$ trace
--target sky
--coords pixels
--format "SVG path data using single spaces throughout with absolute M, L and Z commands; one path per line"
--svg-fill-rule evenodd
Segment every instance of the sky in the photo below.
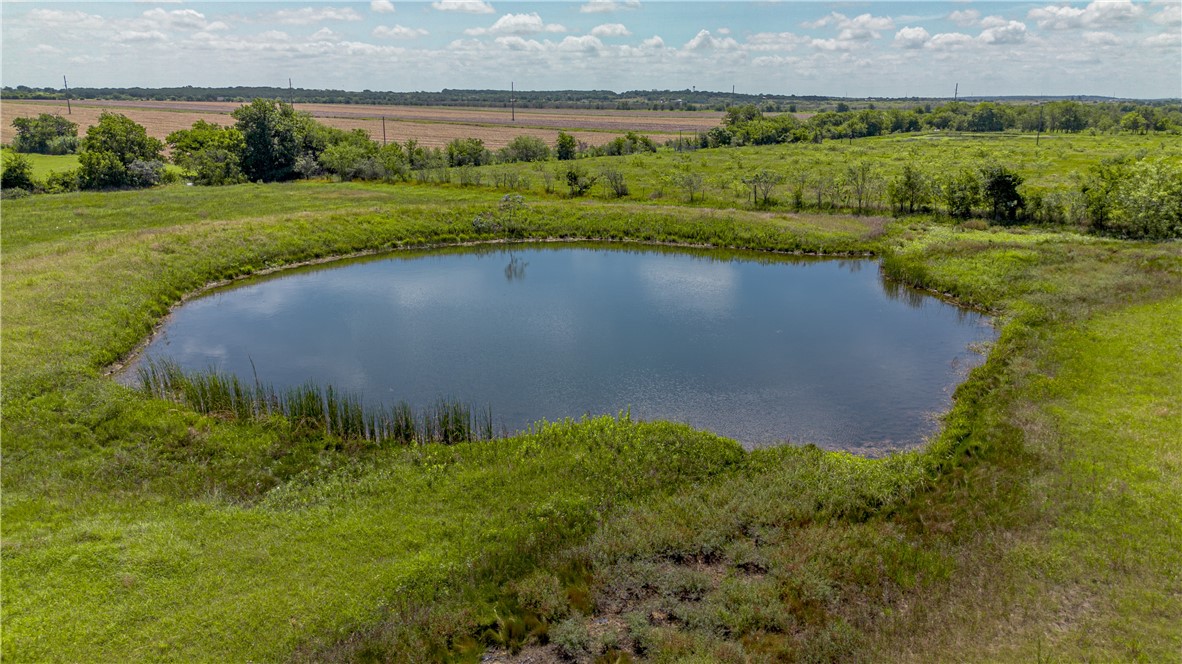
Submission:
M 64 74 L 72 87 L 273 86 L 351 90 L 432 91 L 447 89 L 591 90 L 709 90 L 747 93 L 871 97 L 952 96 L 957 85 L 961 96 L 1028 95 L 1098 95 L 1131 98 L 1182 98 L 1182 0 L 1096 0 L 1092 2 L 948 2 L 929 0 L 889 2 L 595 0 L 532 2 L 472 0 L 329 2 L 17 2 L 5 0 L 0 5 L 3 86 L 60 87 Z

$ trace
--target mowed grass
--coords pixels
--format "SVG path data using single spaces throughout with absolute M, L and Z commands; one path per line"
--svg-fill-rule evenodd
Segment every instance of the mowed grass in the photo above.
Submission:
M 52 172 L 66 172 L 77 168 L 79 163 L 77 154 L 57 155 L 26 154 L 22 155 L 32 164 L 32 175 L 35 180 L 44 181 Z M 4 149 L 4 155 L 10 154 L 10 150 Z
M 510 605 L 523 605 L 532 581 L 570 597 L 570 606 L 604 619 L 617 636 L 593 639 L 599 655 L 613 643 L 657 661 L 912 659 L 1167 659 L 1177 651 L 1176 526 L 1154 512 L 1177 507 L 1177 342 L 1182 256 L 1176 246 L 1100 240 L 1067 232 L 967 230 L 930 222 L 596 201 L 565 201 L 533 194 L 512 220 L 495 212 L 501 193 L 477 188 L 306 183 L 207 190 L 187 186 L 108 194 L 74 194 L 3 202 L 3 467 L 4 658 L 24 660 L 427 660 L 480 651 L 488 629 L 506 635 Z M 102 378 L 102 369 L 135 346 L 175 301 L 204 285 L 292 263 L 363 251 L 530 238 L 634 240 L 789 251 L 882 254 L 888 275 L 996 312 L 1002 333 L 988 360 L 963 386 L 939 436 L 923 450 L 875 461 L 793 447 L 744 455 L 734 443 L 678 426 L 605 419 L 543 427 L 531 434 L 490 444 L 388 448 L 348 444 L 276 419 L 242 425 L 148 398 Z M 552 620 L 555 639 L 579 628 Z

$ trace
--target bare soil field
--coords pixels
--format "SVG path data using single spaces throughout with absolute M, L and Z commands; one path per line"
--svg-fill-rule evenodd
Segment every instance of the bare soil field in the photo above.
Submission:
M 344 129 L 364 129 L 374 140 L 392 142 L 413 139 L 426 146 L 443 146 L 455 138 L 480 138 L 491 150 L 502 147 L 519 135 L 536 136 L 553 145 L 559 130 L 565 130 L 577 139 L 590 145 L 601 145 L 628 131 L 635 131 L 660 143 L 681 132 L 692 133 L 718 126 L 723 114 L 715 112 L 689 112 L 540 109 L 516 109 L 514 120 L 509 109 L 396 106 L 370 106 L 339 104 L 296 104 L 297 109 L 309 113 L 325 124 Z M 80 125 L 80 133 L 97 122 L 100 113 L 105 110 L 124 114 L 147 128 L 149 134 L 163 140 L 169 132 L 188 128 L 199 119 L 224 125 L 234 123 L 230 113 L 241 105 L 235 102 L 175 102 L 74 100 L 69 118 Z M 54 113 L 66 116 L 66 102 L 48 101 L 5 101 L 0 107 L 0 139 L 9 143 L 16 133 L 10 123 L 14 117 L 30 117 L 42 113 Z

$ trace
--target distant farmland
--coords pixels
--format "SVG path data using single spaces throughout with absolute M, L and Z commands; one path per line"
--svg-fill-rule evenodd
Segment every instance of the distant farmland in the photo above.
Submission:
M 424 146 L 440 147 L 457 138 L 481 138 L 489 149 L 501 148 L 519 135 L 532 135 L 553 144 L 560 129 L 590 145 L 601 145 L 628 131 L 636 131 L 659 143 L 674 137 L 680 132 L 692 134 L 718 125 L 723 114 L 714 112 L 643 111 L 540 109 L 491 109 L 408 106 L 366 106 L 343 104 L 296 104 L 296 109 L 309 113 L 325 124 L 344 129 L 364 129 L 374 140 L 383 141 L 383 117 L 385 140 L 389 142 L 414 139 Z M 96 122 L 103 110 L 122 113 L 147 128 L 149 134 L 163 140 L 170 132 L 191 127 L 194 122 L 201 120 L 227 125 L 235 122 L 229 114 L 241 104 L 233 102 L 179 102 L 74 100 L 69 118 L 80 126 L 80 133 Z M 2 107 L 3 126 L 0 131 L 3 142 L 10 143 L 15 135 L 11 122 L 13 118 L 35 116 L 41 113 L 67 114 L 65 101 L 5 101 Z

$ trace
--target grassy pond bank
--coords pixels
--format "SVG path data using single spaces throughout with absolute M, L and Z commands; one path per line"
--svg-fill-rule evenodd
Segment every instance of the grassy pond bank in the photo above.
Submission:
M 30 197 L 3 203 L 2 409 L 3 658 L 16 661 L 478 661 L 483 653 L 531 652 L 581 661 L 763 661 L 1170 660 L 1182 652 L 1182 456 L 1182 342 L 1182 247 L 1019 228 L 974 230 L 923 217 L 901 219 L 540 198 L 508 217 L 498 209 L 499 193 L 477 188 L 305 183 Z M 879 256 L 887 276 L 992 313 L 1000 334 L 984 363 L 962 384 L 937 436 L 920 449 L 875 460 L 794 445 L 746 452 L 736 442 L 681 425 L 613 417 L 542 424 L 512 438 L 447 445 L 372 445 L 328 435 L 279 416 L 243 421 L 195 410 L 118 385 L 103 374 L 144 340 L 175 303 L 210 284 L 332 256 L 481 241 L 566 238 L 685 244 L 769 251 Z

